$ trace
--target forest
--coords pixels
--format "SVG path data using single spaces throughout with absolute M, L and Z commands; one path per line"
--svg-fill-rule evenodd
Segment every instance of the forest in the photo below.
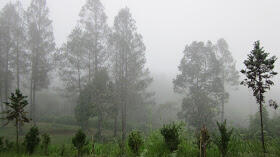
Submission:
M 249 51 L 242 51 L 244 58 L 236 58 L 231 45 L 226 38 L 220 37 L 215 40 L 186 40 L 184 45 L 180 45 L 180 60 L 176 62 L 174 75 L 165 76 L 155 72 L 150 60 L 150 45 L 143 34 L 131 9 L 127 6 L 121 8 L 112 17 L 108 15 L 103 0 L 87 0 L 83 1 L 74 26 L 65 38 L 66 40 L 59 43 L 54 29 L 56 24 L 51 17 L 60 16 L 49 8 L 49 0 L 31 0 L 27 1 L 12 0 L 10 1 L 0 1 L 0 157 L 120 157 L 280 157 L 280 116 L 277 93 L 273 88 L 278 86 L 278 73 L 279 65 L 276 52 L 271 52 L 272 48 L 264 46 L 269 44 L 257 38 L 248 45 Z M 164 64 L 164 51 L 159 53 L 154 61 Z M 166 36 L 170 43 L 177 41 Z M 245 105 L 255 106 L 248 109 Z M 160 35 L 156 40 L 163 40 Z M 162 44 L 163 50 L 166 45 Z

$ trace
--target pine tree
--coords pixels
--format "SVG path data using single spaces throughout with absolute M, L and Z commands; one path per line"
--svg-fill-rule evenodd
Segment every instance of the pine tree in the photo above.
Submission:
M 274 83 L 271 79 L 273 77 L 278 74 L 274 71 L 274 65 L 277 59 L 274 55 L 270 58 L 268 57 L 269 53 L 265 52 L 265 50 L 260 46 L 260 42 L 256 41 L 254 44 L 254 48 L 250 53 L 244 63 L 246 67 L 245 69 L 241 70 L 241 73 L 245 75 L 247 77 L 240 83 L 243 85 L 247 86 L 247 87 L 252 89 L 253 93 L 253 95 L 256 99 L 257 103 L 259 104 L 259 108 L 261 128 L 261 138 L 264 156 L 265 156 L 266 151 L 265 146 L 263 126 L 263 104 L 265 101 L 265 95 L 264 97 L 265 92 L 267 92 Z
M 28 104 L 27 100 L 26 99 L 27 97 L 22 94 L 18 88 L 15 93 L 11 93 L 11 97 L 9 98 L 10 102 L 11 103 L 7 102 L 4 104 L 7 106 L 7 110 L 3 113 L 5 113 L 5 118 L 3 119 L 7 120 L 6 126 L 10 121 L 15 121 L 16 131 L 16 135 L 17 153 L 18 151 L 19 145 L 18 141 L 19 131 L 19 126 L 29 122 L 30 121 L 26 114 L 25 108 Z

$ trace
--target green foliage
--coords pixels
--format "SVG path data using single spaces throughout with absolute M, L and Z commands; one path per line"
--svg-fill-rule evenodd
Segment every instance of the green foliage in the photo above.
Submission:
M 1 153 L 4 149 L 4 137 L 0 137 L 0 151 Z
M 48 151 L 51 140 L 50 136 L 48 134 L 44 133 L 42 136 L 42 142 L 41 146 L 44 151 L 44 154 L 47 155 L 48 155 Z
M 78 131 L 72 139 L 72 143 L 77 150 L 78 152 L 78 157 L 82 156 L 82 155 L 83 151 L 82 153 L 83 148 L 87 145 L 86 136 L 86 135 L 82 130 L 78 130 Z
M 179 143 L 180 145 L 180 139 L 179 139 L 181 128 L 182 130 L 182 125 L 180 124 L 175 124 L 173 121 L 173 123 L 166 125 L 162 126 L 164 127 L 160 129 L 161 133 L 164 138 L 166 144 L 169 150 L 172 152 L 176 151 L 178 148 Z
M 35 126 L 34 125 L 26 135 L 24 140 L 24 144 L 26 148 L 26 150 L 29 154 L 33 154 L 33 153 L 35 149 L 39 144 L 40 143 L 39 132 L 38 128 Z
M 218 129 L 220 134 L 220 136 L 216 137 L 214 141 L 215 144 L 217 145 L 220 152 L 222 156 L 223 157 L 225 157 L 227 155 L 229 148 L 228 148 L 230 140 L 231 140 L 232 132 L 233 134 L 233 129 L 229 130 L 227 129 L 226 125 L 226 121 L 224 121 L 224 122 L 220 124 L 221 123 L 217 122 Z
M 25 111 L 25 107 L 28 105 L 27 96 L 23 96 L 23 95 L 19 89 L 16 89 L 15 93 L 11 93 L 11 97 L 9 98 L 10 102 L 11 103 L 7 102 L 5 104 L 8 108 L 4 113 L 6 117 L 3 119 L 7 120 L 7 123 L 4 125 L 6 125 L 11 121 L 15 121 L 16 131 L 16 141 L 17 151 L 19 151 L 18 134 L 19 136 L 19 128 L 20 124 L 22 127 L 24 123 L 28 123 L 30 121 L 26 114 L 28 113 Z
M 141 132 L 139 131 L 133 131 L 129 134 L 128 141 L 128 145 L 131 151 L 137 156 L 140 154 L 140 150 L 143 144 L 144 144 L 143 137 L 141 136 Z
M 190 125 L 198 129 L 205 123 L 209 128 L 214 126 L 214 119 L 217 115 L 218 100 L 224 91 L 222 87 L 222 82 L 220 78 L 221 71 L 218 58 L 215 53 L 215 47 L 210 41 L 206 43 L 202 42 L 198 42 L 194 41 L 189 45 L 186 46 L 184 52 L 183 51 L 184 56 L 181 60 L 179 67 L 179 73 L 173 81 L 174 86 L 174 90 L 176 93 L 185 94 L 182 103 L 182 109 L 179 113 L 179 118 L 184 119 Z

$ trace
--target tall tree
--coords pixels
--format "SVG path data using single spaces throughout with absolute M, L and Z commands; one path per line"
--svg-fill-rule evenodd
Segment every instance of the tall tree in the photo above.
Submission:
M 4 90 L 3 88 L 4 94 L 4 98 L 5 102 L 8 102 L 8 94 L 11 87 L 11 84 L 13 79 L 12 75 L 11 62 L 12 55 L 13 39 L 13 35 L 12 37 L 13 32 L 13 28 L 12 28 L 15 23 L 14 16 L 15 18 L 16 11 L 15 7 L 12 3 L 8 3 L 3 9 L 1 13 L 0 19 L 1 43 L 1 56 L 2 62 L 1 60 L 3 67 L 2 71 L 3 77 L 3 84 Z
M 89 81 L 93 78 L 94 74 L 98 69 L 103 67 L 106 65 L 108 58 L 108 37 L 110 33 L 110 31 L 109 27 L 107 23 L 107 17 L 105 13 L 103 4 L 98 0 L 87 0 L 80 13 L 80 23 L 82 27 L 82 29 L 84 33 L 84 42 L 87 54 L 88 79 Z
M 49 18 L 49 10 L 46 3 L 46 0 L 32 0 L 30 5 L 27 11 L 28 37 L 28 47 L 31 54 L 30 57 L 31 68 L 30 85 L 30 95 L 31 111 L 30 109 L 32 119 L 36 125 L 36 92 L 43 88 L 47 88 L 49 84 L 49 78 L 48 74 L 51 69 L 51 64 L 50 60 L 51 54 L 55 49 L 55 46 L 52 26 L 52 22 Z
M 221 92 L 221 88 L 217 88 L 221 86 L 221 80 L 218 76 L 220 72 L 217 59 L 214 52 L 214 45 L 209 41 L 206 45 L 202 42 L 194 42 L 190 45 L 186 45 L 184 52 L 183 51 L 184 55 L 178 68 L 180 72 L 177 76 L 173 81 L 174 87 L 175 92 L 183 94 L 185 97 L 182 103 L 182 111 L 178 115 L 183 118 L 192 126 L 196 128 L 201 128 L 205 123 L 210 127 L 214 125 L 214 119 L 217 113 L 216 111 L 218 103 L 216 98 Z
M 259 108 L 261 128 L 261 137 L 264 156 L 265 156 L 266 151 L 265 146 L 263 126 L 263 103 L 265 103 L 265 95 L 264 97 L 265 92 L 267 92 L 274 83 L 271 79 L 274 76 L 278 74 L 274 70 L 274 65 L 277 59 L 274 55 L 270 58 L 268 57 L 269 53 L 265 52 L 265 50 L 260 46 L 260 42 L 256 41 L 254 44 L 254 48 L 250 53 L 244 63 L 246 67 L 245 69 L 241 70 L 241 73 L 245 75 L 247 77 L 240 83 L 243 85 L 247 86 L 247 87 L 252 89 L 253 93 L 253 95 L 256 99 L 257 103 L 259 104 Z
M 236 70 L 236 66 L 235 61 L 232 56 L 230 50 L 229 52 L 229 47 L 227 43 L 224 39 L 219 39 L 216 44 L 216 54 L 219 61 L 220 62 L 219 67 L 221 70 L 220 77 L 222 82 L 221 86 L 222 90 L 221 101 L 221 122 L 223 122 L 225 118 L 224 117 L 224 106 L 229 97 L 229 95 L 226 91 L 226 85 L 232 85 L 230 86 L 238 85 L 239 76 L 239 72 Z
M 3 103 L 2 98 L 5 94 L 5 101 L 8 102 L 8 94 L 12 86 L 14 76 L 16 79 L 16 88 L 20 88 L 20 75 L 26 70 L 27 60 L 27 55 L 25 49 L 25 29 L 24 20 L 23 15 L 24 17 L 24 11 L 20 2 L 18 1 L 15 3 L 8 3 L 4 8 L 0 16 L 0 35 L 1 33 L 0 41 L 0 45 L 1 49 L 0 52 L 0 62 L 1 66 L 0 70 L 2 75 L 0 78 L 0 101 Z M 3 93 L 3 86 L 4 87 L 4 95 Z M 2 111 L 5 108 L 2 106 Z
M 145 67 L 146 60 L 145 57 L 145 51 L 146 49 L 141 35 L 137 31 L 135 21 L 132 16 L 128 8 L 125 8 L 120 10 L 118 14 L 115 18 L 114 25 L 114 32 L 112 38 L 114 39 L 113 46 L 112 62 L 113 64 L 113 74 L 115 82 L 117 87 L 116 88 L 119 92 L 120 100 L 121 104 L 122 132 L 122 143 L 124 143 L 126 136 L 127 111 L 127 107 L 130 108 L 136 105 L 139 107 L 143 106 L 149 95 L 146 91 L 148 86 L 152 80 L 149 76 L 149 71 Z

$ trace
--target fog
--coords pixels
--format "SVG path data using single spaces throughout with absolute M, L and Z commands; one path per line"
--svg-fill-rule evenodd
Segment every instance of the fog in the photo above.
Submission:
M 101 0 L 105 8 L 105 11 L 108 17 L 108 25 L 113 27 L 114 19 L 121 8 L 128 7 L 132 15 L 136 22 L 137 30 L 142 36 L 146 49 L 145 53 L 147 61 L 145 66 L 149 69 L 154 80 L 149 89 L 155 92 L 156 103 L 159 104 L 169 102 L 175 102 L 174 105 L 181 106 L 182 97 L 178 94 L 174 93 L 172 81 L 179 72 L 178 67 L 183 56 L 183 52 L 186 45 L 190 45 L 194 41 L 200 41 L 207 42 L 208 40 L 214 43 L 220 38 L 224 38 L 227 42 L 233 57 L 236 61 L 236 68 L 239 72 L 244 66 L 243 62 L 247 57 L 248 53 L 252 50 L 254 41 L 260 40 L 266 51 L 273 55 L 280 56 L 279 38 L 280 34 L 280 18 L 277 16 L 280 15 L 280 1 L 250 0 L 230 0 L 226 1 L 222 0 L 213 0 L 209 1 L 203 0 L 190 0 L 186 1 L 176 0 L 175 1 L 167 0 Z M 47 0 L 47 5 L 50 11 L 50 18 L 53 22 L 53 30 L 55 39 L 56 47 L 61 47 L 66 41 L 68 36 L 76 26 L 81 8 L 85 4 L 86 0 Z M 226 117 L 234 124 L 237 120 L 240 126 L 245 126 L 248 122 L 249 116 L 256 113 L 258 107 L 250 89 L 243 86 L 237 86 L 230 89 L 230 94 L 229 103 L 225 105 Z M 270 92 L 266 93 L 267 99 L 274 99 L 279 102 L 278 94 L 280 90 L 278 83 L 280 80 L 278 75 L 273 79 L 275 83 Z M 25 9 L 29 6 L 31 0 L 21 0 Z M 2 8 L 11 0 L 0 0 L 0 8 Z M 277 61 L 275 70 L 279 71 L 279 61 Z M 55 74 L 51 82 L 58 82 Z M 56 85 L 52 84 L 52 87 L 49 91 L 55 90 Z M 241 76 L 240 81 L 245 77 Z

